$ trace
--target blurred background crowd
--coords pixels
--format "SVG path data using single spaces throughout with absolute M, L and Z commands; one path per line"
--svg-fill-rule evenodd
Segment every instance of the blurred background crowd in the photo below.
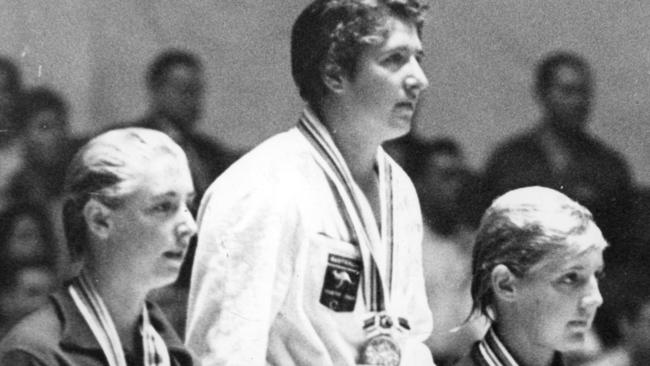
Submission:
M 427 291 L 435 325 L 428 343 L 438 364 L 449 365 L 481 337 L 487 326 L 481 319 L 466 321 L 472 304 L 469 293 L 472 241 L 483 211 L 495 197 L 511 189 L 529 185 L 543 185 L 560 190 L 589 208 L 610 244 L 606 252 L 607 275 L 600 285 L 606 302 L 600 310 L 591 342 L 576 354 L 574 363 L 599 362 L 610 365 L 635 352 L 650 352 L 650 205 L 650 157 L 647 142 L 650 136 L 647 120 L 616 118 L 612 90 L 626 83 L 625 117 L 643 115 L 632 110 L 648 103 L 638 99 L 640 85 L 648 88 L 641 94 L 650 97 L 648 74 L 634 58 L 624 63 L 628 72 L 613 80 L 616 73 L 603 66 L 616 57 L 597 58 L 617 51 L 599 49 L 598 36 L 607 45 L 621 47 L 618 37 L 648 44 L 633 27 L 605 36 L 589 27 L 614 10 L 604 1 L 568 5 L 552 0 L 535 11 L 516 7 L 497 14 L 500 5 L 473 7 L 440 3 L 431 10 L 429 27 L 425 33 L 426 65 L 431 85 L 415 119 L 412 133 L 384 146 L 410 175 L 418 191 L 425 225 L 423 253 Z M 290 81 L 286 48 L 263 55 L 264 37 L 281 37 L 269 42 L 287 47 L 289 21 L 304 4 L 256 5 L 246 2 L 219 2 L 221 8 L 207 9 L 191 1 L 179 16 L 161 5 L 98 4 L 91 12 L 85 5 L 52 5 L 29 1 L 8 6 L 8 12 L 24 16 L 28 23 L 6 39 L 6 54 L 0 60 L 0 337 L 19 319 L 43 303 L 49 293 L 76 271 L 64 243 L 61 220 L 62 187 L 65 168 L 78 147 L 97 133 L 117 126 L 132 125 L 150 127 L 167 133 L 186 150 L 199 196 L 222 171 L 263 137 L 292 125 L 300 107 Z M 90 99 L 73 89 L 82 73 L 72 66 L 60 67 L 61 75 L 52 75 L 48 55 L 71 56 L 76 46 L 88 51 L 79 58 L 92 63 L 100 70 L 92 88 L 107 87 Z M 191 248 L 177 283 L 153 293 L 182 335 L 192 253 Z M 86 23 L 68 26 L 72 34 L 65 42 L 40 32 L 47 14 L 56 17 L 80 15 Z M 231 55 L 242 55 L 242 46 L 259 69 L 256 76 L 219 74 L 219 65 L 241 62 Z M 253 21 L 223 33 L 213 22 L 245 10 Z M 456 28 L 462 26 L 469 32 L 482 28 L 503 33 L 486 32 L 493 50 L 477 46 L 480 40 L 465 40 Z M 650 16 L 650 5 L 621 12 L 603 25 L 634 24 L 638 11 Z M 125 49 L 115 51 L 122 56 L 108 57 L 117 41 L 124 41 L 127 49 L 148 45 L 125 64 Z M 507 92 L 487 93 L 466 79 L 475 78 Z M 436 54 L 441 50 L 473 67 L 455 67 Z M 512 43 L 526 37 L 545 52 L 530 51 L 530 45 Z M 535 20 L 519 37 L 506 32 L 524 29 L 525 19 Z M 480 55 L 500 64 L 490 70 Z M 447 50 L 453 40 L 467 49 Z M 89 29 L 108 33 L 82 35 L 77 32 Z M 121 25 L 118 16 L 134 12 Z M 208 23 L 204 11 L 218 15 Z M 629 76 L 634 66 L 639 66 L 637 78 Z M 461 23 L 446 24 L 449 15 Z M 511 119 L 501 124 L 494 120 L 506 116 Z M 535 29 L 547 31 L 545 38 L 536 34 Z M 498 26 L 491 23 L 497 19 L 509 21 Z M 456 90 L 447 85 L 455 81 L 461 84 Z M 281 80 L 271 77 L 279 72 L 286 76 Z M 530 113 L 526 121 L 512 121 Z M 133 90 L 137 84 L 147 96 Z M 85 46 L 72 45 L 81 38 Z M 96 95 L 112 95 L 105 101 Z M 620 143 L 633 135 L 628 145 Z M 515 100 L 503 100 L 516 93 Z M 28 5 L 39 5 L 29 12 Z M 196 22 L 184 27 L 194 17 Z

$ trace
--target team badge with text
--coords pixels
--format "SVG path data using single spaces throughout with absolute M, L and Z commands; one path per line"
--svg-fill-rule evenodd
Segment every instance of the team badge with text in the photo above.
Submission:
M 320 303 L 334 311 L 339 312 L 346 312 L 353 311 L 356 301 L 362 264 L 360 260 L 345 257 L 333 254 L 329 254 L 328 259 L 328 265 L 325 272 L 323 288 L 321 292 Z

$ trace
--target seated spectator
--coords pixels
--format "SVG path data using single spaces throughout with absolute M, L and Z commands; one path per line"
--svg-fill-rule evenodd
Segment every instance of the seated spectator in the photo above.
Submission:
M 405 159 L 405 169 L 413 180 L 417 190 L 426 224 L 439 235 L 449 236 L 464 230 L 474 231 L 480 219 L 480 211 L 479 176 L 469 168 L 462 150 L 456 141 L 450 138 L 438 138 L 428 141 L 412 139 L 407 148 L 407 155 Z
M 43 87 L 36 87 L 25 91 L 20 98 L 17 115 L 20 125 L 19 137 L 24 147 L 24 158 L 23 165 L 14 177 L 11 186 L 11 194 L 15 202 L 25 202 L 42 206 L 47 214 L 52 225 L 55 243 L 58 247 L 59 258 L 58 271 L 63 272 L 69 272 L 69 256 L 66 249 L 62 223 L 61 212 L 64 174 L 67 166 L 78 143 L 72 138 L 68 122 L 68 109 L 67 104 L 63 97 L 53 90 Z M 69 277 L 73 273 L 65 273 L 64 276 Z
M 412 179 L 419 197 L 424 219 L 423 260 L 425 282 L 429 304 L 434 318 L 434 329 L 426 343 L 430 349 L 438 366 L 450 365 L 457 361 L 475 341 L 481 339 L 488 325 L 485 319 L 477 318 L 464 324 L 472 305 L 470 290 L 471 276 L 471 253 L 474 235 L 480 217 L 476 214 L 479 203 L 478 177 L 469 169 L 461 149 L 457 142 L 449 138 L 441 138 L 428 141 L 424 141 L 412 138 L 405 146 L 405 169 Z
M 6 335 L 11 328 L 23 318 L 46 303 L 49 295 L 57 288 L 57 281 L 56 274 L 51 266 L 45 263 L 33 262 L 21 262 L 17 263 L 9 263 L 3 264 L 0 280 L 0 339 Z
M 591 68 L 585 59 L 573 52 L 555 52 L 546 56 L 539 64 L 536 71 L 535 95 L 541 109 L 542 117 L 535 127 L 500 144 L 489 158 L 486 170 L 487 202 L 512 189 L 532 185 L 540 185 L 558 190 L 584 205 L 593 213 L 595 221 L 612 247 L 607 254 L 607 258 L 616 254 L 617 247 L 623 244 L 628 233 L 633 188 L 631 176 L 626 162 L 622 156 L 588 131 L 589 117 L 593 105 L 594 87 Z
M 0 260 L 9 263 L 43 262 L 52 265 L 56 264 L 57 253 L 52 230 L 52 226 L 46 214 L 41 206 L 29 204 L 17 204 L 0 213 Z
M 513 190 L 497 198 L 483 216 L 473 251 L 471 294 L 473 299 L 473 312 L 492 318 L 492 325 L 483 340 L 476 342 L 469 353 L 457 364 L 462 366 L 483 365 L 556 366 L 565 365 L 563 353 L 583 348 L 597 309 L 602 303 L 598 280 L 603 270 L 603 250 L 607 245 L 589 210 L 555 190 L 536 186 Z
M 49 221 L 42 208 L 31 205 L 15 205 L 0 214 L 0 337 L 23 317 L 46 302 L 47 297 L 55 288 L 58 282 L 55 270 L 57 254 Z
M 73 152 L 74 146 L 68 123 L 68 107 L 62 96 L 53 90 L 43 87 L 37 87 L 24 92 L 20 100 L 18 112 L 18 118 L 20 122 L 20 134 L 25 146 L 25 165 L 14 182 L 12 190 L 19 201 L 49 203 L 61 198 L 65 170 Z
M 643 366 L 650 365 L 650 272 L 647 267 L 650 262 L 650 242 L 626 247 L 622 256 L 622 263 L 615 270 L 609 271 L 603 282 L 603 293 L 606 305 L 611 308 L 616 316 L 617 329 L 619 336 L 617 345 L 609 349 L 602 355 L 595 360 L 584 364 L 586 366 Z
M 157 55 L 148 68 L 146 76 L 146 84 L 149 95 L 149 111 L 143 118 L 131 123 L 136 126 L 155 129 L 166 133 L 184 149 L 188 157 L 197 192 L 200 196 L 210 183 L 238 157 L 232 152 L 228 151 L 197 129 L 197 123 L 203 115 L 203 102 L 205 95 L 205 84 L 203 66 L 198 56 L 184 50 L 168 49 Z
M 146 294 L 152 289 L 172 282 L 176 277 L 189 241 L 196 231 L 196 226 L 188 205 L 194 199 L 194 189 L 186 157 L 182 149 L 163 133 L 140 128 L 131 128 L 110 131 L 92 139 L 77 153 L 68 170 L 65 187 L 64 224 L 70 251 L 76 259 L 83 259 L 83 270 L 65 288 L 51 296 L 48 303 L 19 322 L 0 343 L 0 365 L 79 365 L 98 364 L 121 365 L 164 365 L 177 366 L 194 364 L 192 358 L 155 304 L 145 301 Z

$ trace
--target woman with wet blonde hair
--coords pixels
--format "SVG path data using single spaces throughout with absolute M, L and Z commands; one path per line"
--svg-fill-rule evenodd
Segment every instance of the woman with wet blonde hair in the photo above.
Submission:
M 172 366 L 193 365 L 192 358 L 158 308 L 144 298 L 151 289 L 165 285 L 175 280 L 187 245 L 196 231 L 196 225 L 188 207 L 194 199 L 194 189 L 186 157 L 181 148 L 162 132 L 138 128 L 126 128 L 106 132 L 89 141 L 75 156 L 68 170 L 65 183 L 64 226 L 71 253 L 83 263 L 79 275 L 70 281 L 63 290 L 54 294 L 47 305 L 26 318 L 13 329 L 0 345 L 0 365 L 167 365 Z
M 492 325 L 483 340 L 476 343 L 469 354 L 456 365 L 487 365 L 554 366 L 563 365 L 562 353 L 581 346 L 591 325 L 597 309 L 603 303 L 597 281 L 603 269 L 602 253 L 607 245 L 589 210 L 558 191 L 541 187 L 525 187 L 508 192 L 495 200 L 483 216 L 477 236 L 473 253 L 471 294 L 473 298 L 473 313 L 486 316 L 492 320 Z

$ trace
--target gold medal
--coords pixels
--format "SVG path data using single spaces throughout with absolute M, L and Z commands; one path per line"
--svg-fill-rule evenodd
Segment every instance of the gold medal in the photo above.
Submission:
M 365 365 L 388 366 L 397 366 L 400 364 L 401 354 L 400 348 L 390 335 L 384 334 L 380 334 L 368 340 L 368 341 L 361 350 L 360 363 Z

